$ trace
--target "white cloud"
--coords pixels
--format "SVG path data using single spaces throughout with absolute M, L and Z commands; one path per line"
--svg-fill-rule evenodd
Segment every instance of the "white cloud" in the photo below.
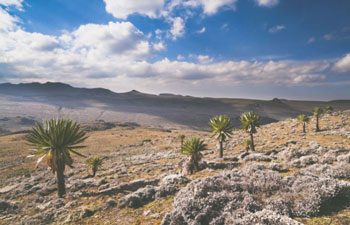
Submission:
M 157 42 L 159 43 L 154 43 L 153 45 L 153 49 L 156 51 L 163 51 L 165 48 L 165 44 L 164 46 L 163 42 Z
M 256 0 L 256 1 L 259 6 L 268 7 L 272 7 L 278 4 L 279 2 L 279 0 Z
M 136 72 L 144 67 L 144 61 L 150 54 L 150 47 L 147 39 L 144 34 L 140 31 L 132 24 L 128 22 L 111 22 L 106 25 L 89 24 L 81 26 L 76 30 L 72 32 L 66 32 L 60 36 L 53 36 L 27 32 L 18 27 L 13 31 L 0 33 L 0 65 L 7 67 L 9 72 L 5 74 L 8 80 L 19 78 L 30 77 L 35 80 L 37 77 L 48 80 L 60 80 L 70 82 L 76 80 L 87 80 L 99 77 L 108 77 L 119 76 L 127 74 L 132 76 L 133 72 L 128 70 L 130 69 Z M 0 77 L 4 71 L 0 71 Z
M 106 5 L 106 11 L 114 16 L 114 17 L 122 19 L 126 19 L 129 15 L 136 13 L 148 16 L 152 18 L 158 17 L 160 12 L 162 9 L 164 5 L 164 0 L 104 0 L 104 1 Z
M 350 40 L 350 27 L 343 27 L 343 28 L 335 30 L 334 31 L 327 34 L 323 35 L 323 39 L 328 41 L 333 40 Z
M 56 48 L 59 48 L 59 42 L 56 37 L 47 35 L 44 35 L 40 33 L 29 33 L 24 31 L 20 29 L 19 29 L 15 32 L 13 32 L 9 33 L 10 37 L 11 37 L 18 42 L 22 43 L 26 45 L 28 49 L 32 49 L 35 51 L 52 51 Z
M 333 68 L 333 70 L 339 73 L 350 73 L 350 53 L 346 55 L 342 58 L 336 62 Z
M 193 62 L 187 62 L 180 54 L 176 60 L 172 61 L 167 58 L 150 63 L 147 59 L 151 59 L 151 45 L 154 50 L 161 49 L 160 44 L 150 44 L 148 38 L 130 22 L 111 22 L 105 25 L 91 24 L 83 25 L 71 32 L 67 31 L 58 36 L 27 32 L 15 25 L 13 20 L 12 29 L 7 32 L 0 32 L 0 81 L 17 82 L 42 81 L 58 81 L 72 83 L 78 83 L 83 86 L 96 86 L 96 79 L 100 79 L 98 83 L 112 89 L 133 87 L 137 89 L 141 85 L 158 83 L 178 85 L 185 83 L 200 85 L 204 82 L 220 85 L 255 84 L 268 84 L 297 85 L 314 84 L 327 79 L 327 71 L 331 64 L 329 61 L 307 61 L 303 62 L 282 60 L 276 61 L 236 61 L 232 60 L 219 62 L 214 61 L 209 55 L 192 56 Z M 350 54 L 346 56 L 335 64 L 334 68 L 341 72 L 349 72 Z M 174 34 L 181 34 L 182 29 L 174 29 Z
M 200 63 L 203 64 L 208 64 L 214 61 L 213 60 L 213 59 L 207 55 L 199 55 L 197 58 Z
M 282 25 L 278 25 L 274 27 L 271 27 L 268 31 L 271 33 L 275 33 L 286 29 L 286 27 Z
M 206 30 L 206 28 L 204 26 L 203 28 L 197 31 L 196 32 L 196 33 L 201 34 L 205 32 Z
M 224 7 L 228 9 L 234 10 L 236 5 L 237 0 L 193 0 L 188 0 L 190 1 L 186 1 L 183 3 L 185 6 L 196 7 L 201 7 L 203 8 L 203 12 L 208 15 L 212 15 L 218 12 L 219 9 Z
M 185 22 L 189 17 L 193 17 L 196 13 L 192 8 L 202 8 L 205 15 L 212 15 L 216 13 L 221 9 L 235 10 L 236 4 L 238 0 L 168 0 L 145 0 L 143 1 L 139 0 L 135 1 L 125 0 L 104 0 L 106 7 L 106 11 L 111 14 L 116 18 L 121 19 L 127 19 L 129 15 L 135 14 L 135 13 L 153 18 L 160 18 L 172 24 L 170 30 L 168 31 L 156 33 L 157 39 L 163 39 L 162 34 L 165 33 L 167 38 L 168 36 L 174 40 L 185 35 Z M 179 7 L 182 11 L 181 17 L 174 17 L 174 10 Z M 204 27 L 197 33 L 201 33 L 205 32 L 205 27 Z
M 180 54 L 180 55 L 177 56 L 177 60 L 180 61 L 182 61 L 186 58 Z
M 175 17 L 177 18 L 172 18 L 168 19 L 172 22 L 172 26 L 170 32 L 173 40 L 175 40 L 179 37 L 182 37 L 185 33 L 185 24 L 184 20 L 180 17 Z
M 0 5 L 6 6 L 7 7 L 11 6 L 15 6 L 17 9 L 22 11 L 23 9 L 23 8 L 22 4 L 23 0 L 0 0 Z
M 166 34 L 166 31 L 160 30 L 161 29 L 157 29 L 153 32 L 155 33 L 155 37 L 160 40 L 162 39 L 164 34 Z
M 221 8 L 225 6 L 226 7 L 233 10 L 235 9 L 235 5 L 237 1 L 238 0 L 215 0 L 217 1 L 209 0 L 200 0 L 201 3 L 203 7 L 204 13 L 209 14 L 207 15 L 212 15 L 216 13 Z
M 77 30 L 72 33 L 74 50 L 81 49 L 88 50 L 90 54 L 100 55 L 98 56 L 103 57 L 116 55 L 137 58 L 143 58 L 149 54 L 149 44 L 144 34 L 139 30 L 130 22 L 109 22 L 108 25 L 104 25 L 90 24 L 80 26 Z
M 330 64 L 324 61 L 306 62 L 285 61 L 273 62 L 275 61 L 266 62 L 230 61 L 207 64 L 199 64 L 187 62 L 171 61 L 167 59 L 162 60 L 149 65 L 154 77 L 173 80 L 179 82 L 179 80 L 190 80 L 200 82 L 203 80 L 209 80 L 216 83 L 229 84 L 233 85 L 240 84 L 276 84 L 291 85 L 308 84 L 324 80 L 326 76 L 320 73 L 328 68 Z M 167 78 L 162 77 L 163 74 L 168 74 Z
M 17 27 L 16 23 L 20 21 L 19 20 L 17 17 L 12 16 L 5 10 L 0 7 L 0 33 L 1 31 L 6 32 L 15 29 Z

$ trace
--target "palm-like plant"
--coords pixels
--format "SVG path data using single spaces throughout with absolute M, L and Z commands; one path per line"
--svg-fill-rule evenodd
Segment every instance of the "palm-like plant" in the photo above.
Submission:
M 191 175 L 193 173 L 193 169 L 197 171 L 199 170 L 199 167 L 198 163 L 202 158 L 201 150 L 202 151 L 207 149 L 207 145 L 204 142 L 204 141 L 197 137 L 196 137 L 185 141 L 181 148 L 182 152 L 182 154 L 189 155 L 189 162 Z
M 314 108 L 313 109 L 313 113 L 316 119 L 316 132 L 319 132 L 320 131 L 319 124 L 319 119 L 323 113 L 323 109 L 319 108 L 320 107 L 316 107 Z
M 180 139 L 181 145 L 182 146 L 184 142 L 185 136 L 184 134 L 180 134 L 178 137 L 179 141 Z
M 58 191 L 58 196 L 62 198 L 65 194 L 65 187 L 64 174 L 65 166 L 73 167 L 73 160 L 71 156 L 71 153 L 84 157 L 85 156 L 74 150 L 86 147 L 79 145 L 87 139 L 86 134 L 77 123 L 70 120 L 62 119 L 52 119 L 48 121 L 44 121 L 43 126 L 36 124 L 26 138 L 30 145 L 34 147 L 37 151 L 36 154 L 41 154 L 42 156 L 37 160 L 36 168 L 42 160 L 46 157 L 46 162 L 48 166 L 56 176 Z
M 254 139 L 253 134 L 255 134 L 257 132 L 256 128 L 259 127 L 260 127 L 260 116 L 254 112 L 245 112 L 247 113 L 243 113 L 240 117 L 240 122 L 243 130 L 250 134 L 251 148 L 252 151 L 255 151 Z
M 223 115 L 219 116 L 216 116 L 210 119 L 209 124 L 209 126 L 212 130 L 213 137 L 215 137 L 219 142 L 220 148 L 219 157 L 222 158 L 223 156 L 223 144 L 226 140 L 226 139 L 231 137 L 233 131 L 233 127 L 231 123 L 231 121 L 227 116 Z
M 326 107 L 326 111 L 328 114 L 332 114 L 332 113 L 334 109 L 332 106 L 328 106 Z
M 94 158 L 89 158 L 87 161 L 87 165 L 90 169 L 91 168 L 93 175 L 92 173 L 92 177 L 95 177 L 97 171 L 102 165 L 102 159 L 98 157 Z
M 303 114 L 301 116 L 300 114 L 297 118 L 297 120 L 298 120 L 301 125 L 302 123 L 303 129 L 303 133 L 306 133 L 306 124 L 309 123 L 310 119 L 309 117 Z
M 248 139 L 248 140 L 243 141 L 242 145 L 244 146 L 246 151 L 248 152 L 251 146 L 251 140 Z

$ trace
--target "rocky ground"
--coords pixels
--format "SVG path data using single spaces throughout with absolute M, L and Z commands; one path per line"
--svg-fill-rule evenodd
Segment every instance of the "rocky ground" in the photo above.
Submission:
M 14 134 L 0 137 L 0 224 L 177 224 L 350 224 L 350 121 L 350 110 L 323 116 L 321 120 L 321 132 L 315 133 L 313 119 L 308 126 L 308 131 L 305 135 L 295 118 L 262 126 L 255 135 L 256 152 L 245 154 L 241 143 L 249 136 L 242 131 L 237 129 L 225 146 L 224 159 L 217 159 L 217 142 L 211 139 L 210 133 L 195 130 L 163 129 L 147 127 L 140 127 L 134 124 L 108 127 L 112 129 L 90 129 L 87 149 L 80 150 L 85 155 L 103 157 L 104 163 L 96 177 L 90 178 L 85 163 L 86 159 L 76 157 L 75 168 L 66 170 L 67 197 L 58 200 L 54 175 L 50 173 L 44 164 L 34 171 L 35 157 L 28 157 L 32 152 L 24 141 L 25 134 Z M 192 175 L 182 175 L 182 167 L 187 157 L 179 155 L 179 142 L 176 137 L 181 133 L 187 136 L 201 136 L 208 144 L 208 150 L 204 152 L 203 170 Z

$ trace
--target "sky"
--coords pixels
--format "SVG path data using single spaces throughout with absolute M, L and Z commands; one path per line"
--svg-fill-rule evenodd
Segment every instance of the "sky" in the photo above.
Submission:
M 53 82 L 63 82 L 79 87 L 104 87 L 116 92 L 126 92 L 134 89 L 143 92 L 155 94 L 170 93 L 203 97 L 220 97 L 266 99 L 279 98 L 302 100 L 321 100 L 350 99 L 350 0 L 175 0 L 8 0 L 0 0 L 0 83 Z

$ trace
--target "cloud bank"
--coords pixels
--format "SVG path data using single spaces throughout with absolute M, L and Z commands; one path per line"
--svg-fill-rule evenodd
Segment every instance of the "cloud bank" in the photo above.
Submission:
M 294 61 L 286 60 L 253 60 L 229 60 L 219 61 L 209 55 L 198 55 L 187 62 L 181 54 L 175 59 L 164 58 L 153 60 L 157 52 L 164 51 L 166 47 L 162 40 L 153 44 L 149 37 L 128 21 L 109 22 L 108 24 L 85 24 L 72 31 L 66 31 L 57 36 L 28 32 L 21 27 L 18 18 L 10 15 L 7 9 L 0 8 L 0 17 L 2 21 L 0 28 L 0 81 L 14 82 L 39 81 L 57 81 L 88 86 L 96 86 L 97 79 L 100 85 L 117 90 L 125 90 L 125 87 L 138 89 L 144 85 L 180 86 L 185 83 L 199 86 L 204 83 L 219 85 L 269 85 L 273 84 L 286 86 L 301 85 L 316 85 L 328 82 L 328 78 L 333 76 L 333 73 L 350 73 L 350 53 L 337 60 Z M 152 1 L 153 6 L 139 10 L 139 5 L 129 2 L 122 6 L 114 2 L 113 5 L 108 6 L 113 1 L 105 0 L 107 9 L 115 16 L 125 18 L 131 13 L 138 13 L 155 18 L 164 6 L 162 1 Z M 236 1 L 220 1 L 213 3 L 204 0 L 179 2 L 197 7 L 198 3 L 207 14 L 213 13 L 221 7 L 226 6 L 233 10 Z M 173 25 L 170 31 L 173 40 L 185 34 L 184 20 L 179 17 L 169 17 Z M 23 8 L 17 5 L 18 1 L 13 1 L 12 6 Z M 265 6 L 267 2 L 261 1 Z M 198 33 L 204 33 L 205 29 Z

